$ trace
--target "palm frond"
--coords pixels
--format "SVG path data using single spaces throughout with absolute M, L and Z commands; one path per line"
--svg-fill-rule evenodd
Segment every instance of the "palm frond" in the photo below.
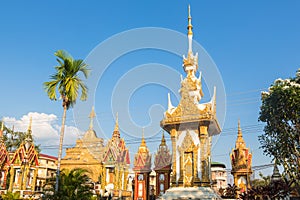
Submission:
M 81 95 L 80 100 L 85 101 L 87 99 L 88 93 L 88 89 L 86 85 L 81 81 L 79 83 L 81 90 Z
M 50 76 L 51 81 L 45 82 L 44 87 L 48 95 L 51 100 L 57 100 L 56 89 L 60 95 L 67 98 L 67 108 L 72 107 L 75 103 L 81 89 L 81 93 L 80 100 L 87 100 L 88 91 L 86 86 L 83 81 L 79 77 L 79 72 L 83 73 L 83 74 L 86 79 L 91 71 L 87 68 L 87 64 L 81 59 L 75 60 L 73 58 L 69 53 L 63 50 L 59 50 L 54 53 L 57 57 L 58 64 L 60 65 L 56 66 L 55 65 L 56 73 Z
M 59 50 L 57 51 L 53 54 L 59 58 L 64 61 L 68 59 L 74 60 L 73 59 L 73 58 L 67 51 L 63 50 Z
M 47 93 L 49 98 L 52 100 L 57 100 L 56 91 L 57 86 L 59 82 L 58 80 L 52 80 L 54 81 L 45 82 L 44 84 L 44 88 Z

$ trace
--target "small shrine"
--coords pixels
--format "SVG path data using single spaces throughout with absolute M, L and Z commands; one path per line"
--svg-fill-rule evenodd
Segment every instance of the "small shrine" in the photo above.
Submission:
M 104 150 L 103 165 L 103 171 L 101 183 L 105 183 L 104 189 L 109 193 L 113 193 L 112 197 L 113 196 L 130 196 L 130 195 L 127 189 L 127 177 L 128 179 L 130 160 L 128 147 L 127 149 L 124 139 L 120 137 L 118 118 L 118 113 L 116 119 L 114 130 L 111 139 L 107 143 Z
M 10 165 L 9 154 L 6 148 L 6 146 L 4 142 L 3 136 L 4 128 L 4 122 L 2 121 L 0 133 L 0 170 L 0 190 L 4 190 L 8 189 L 6 187 L 7 176 L 9 169 Z
M 145 141 L 144 137 L 144 133 L 143 132 L 142 140 L 137 153 L 136 154 L 134 160 L 134 166 L 133 170 L 135 173 L 134 186 L 135 184 L 134 191 L 134 200 L 146 200 L 150 199 L 149 188 L 149 177 L 151 170 L 151 155 Z
M 156 173 L 156 197 L 157 197 L 164 194 L 167 189 L 169 189 L 170 185 L 170 174 L 172 170 L 171 168 L 172 160 L 172 156 L 168 147 L 163 133 L 162 135 L 161 144 L 160 144 L 156 154 L 155 155 L 154 166 L 154 170 Z
M 30 191 L 35 191 L 35 187 L 37 175 L 37 168 L 39 164 L 38 159 L 38 153 L 35 149 L 35 147 L 32 138 L 32 132 L 31 128 L 32 124 L 32 118 L 30 118 L 30 122 L 28 128 L 24 141 L 22 142 L 20 146 L 15 152 L 11 160 L 10 178 L 9 191 L 14 191 L 12 192 L 21 191 L 21 193 L 25 193 L 25 191 L 32 192 Z
M 250 181 L 250 177 L 253 172 L 251 167 L 252 163 L 252 153 L 250 153 L 250 149 L 246 147 L 245 141 L 244 141 L 241 128 L 240 125 L 240 120 L 238 123 L 238 134 L 235 146 L 235 149 L 233 149 L 230 155 L 231 163 L 232 167 L 231 174 L 233 175 L 234 179 L 234 183 L 239 189 L 240 187 L 240 192 L 245 192 L 249 188 L 251 188 Z
M 171 101 L 170 94 L 168 94 L 168 109 L 164 112 L 164 117 L 160 124 L 162 128 L 170 134 L 172 145 L 172 167 L 171 186 L 162 197 L 162 199 L 193 199 L 197 198 L 204 199 L 221 199 L 211 188 L 211 144 L 212 136 L 217 135 L 221 132 L 216 113 L 216 87 L 211 100 L 205 103 L 199 103 L 203 96 L 202 85 L 202 78 L 200 72 L 198 76 L 198 53 L 194 54 L 192 49 L 193 37 L 190 9 L 190 6 L 188 9 L 188 24 L 187 28 L 188 48 L 187 56 L 183 56 L 183 68 L 186 74 L 185 78 L 181 80 L 181 85 L 180 92 L 181 98 L 177 107 L 173 106 Z

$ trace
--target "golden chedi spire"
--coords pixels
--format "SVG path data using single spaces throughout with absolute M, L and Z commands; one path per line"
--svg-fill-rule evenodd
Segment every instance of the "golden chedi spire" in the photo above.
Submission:
M 116 114 L 116 118 L 115 125 L 113 133 L 113 138 L 120 138 L 119 126 L 118 117 L 118 111 Z
M 142 138 L 141 143 L 139 148 L 138 153 L 148 153 L 149 151 L 147 147 L 146 142 L 144 136 L 144 127 L 142 130 Z
M 28 131 L 30 131 L 31 133 L 32 129 L 31 131 L 32 127 L 32 117 L 30 117 L 29 126 L 28 127 Z
M 27 133 L 25 137 L 25 145 L 26 151 L 28 150 L 32 143 L 32 117 L 30 117 L 29 125 L 28 128 Z
M 160 146 L 166 146 L 166 141 L 164 136 L 164 132 L 163 131 L 162 136 L 161 142 Z
M 89 116 L 90 120 L 89 130 L 93 130 L 93 121 L 96 115 L 94 110 L 94 106 L 93 105 L 91 112 Z
M 183 64 L 185 72 L 189 75 L 193 74 L 197 71 L 198 67 L 198 54 L 193 55 L 192 47 L 193 35 L 192 28 L 193 28 L 191 20 L 192 20 L 191 14 L 190 11 L 190 6 L 189 4 L 188 11 L 188 27 L 187 25 L 188 33 L 187 32 L 188 40 L 188 53 L 186 59 L 184 56 L 183 59 Z
M 245 148 L 245 142 L 243 138 L 242 132 L 240 124 L 240 120 L 238 120 L 238 134 L 236 142 L 236 149 L 241 148 Z
M 32 134 L 31 136 L 32 132 L 32 117 L 30 117 L 29 124 L 28 126 L 26 138 L 33 140 L 32 139 Z
M 116 114 L 116 119 L 114 131 L 119 131 L 119 127 L 118 118 L 118 111 Z

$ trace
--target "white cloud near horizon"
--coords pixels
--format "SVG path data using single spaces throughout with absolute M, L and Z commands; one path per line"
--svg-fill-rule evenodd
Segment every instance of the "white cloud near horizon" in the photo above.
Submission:
M 47 148 L 50 146 L 58 151 L 59 138 L 61 125 L 61 120 L 57 116 L 53 114 L 49 114 L 34 112 L 29 112 L 28 114 L 24 115 L 19 119 L 12 117 L 5 117 L 3 118 L 5 125 L 11 129 L 14 125 L 14 130 L 17 131 L 26 132 L 28 129 L 30 118 L 32 116 L 32 134 L 36 145 L 41 144 L 41 149 L 43 153 L 47 153 Z M 66 125 L 65 128 L 64 141 L 64 145 L 76 144 L 75 143 L 79 136 L 83 134 L 83 131 L 79 130 L 78 128 L 74 126 Z

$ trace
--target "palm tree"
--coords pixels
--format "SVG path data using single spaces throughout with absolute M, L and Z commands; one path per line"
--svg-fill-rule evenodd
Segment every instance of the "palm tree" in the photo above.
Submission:
M 70 170 L 64 169 L 60 175 L 59 188 L 57 192 L 54 191 L 55 183 L 55 179 L 53 178 L 46 180 L 46 184 L 44 186 L 45 195 L 43 199 L 50 200 L 75 200 L 79 199 L 84 200 L 90 200 L 93 194 L 92 192 L 93 186 L 91 179 L 87 176 L 88 171 L 84 169 L 77 168 Z
M 87 88 L 83 81 L 79 78 L 79 72 L 82 72 L 85 78 L 87 78 L 90 70 L 88 69 L 86 64 L 80 59 L 76 60 L 67 52 L 63 50 L 59 50 L 55 52 L 55 56 L 57 56 L 57 60 L 59 65 L 55 67 L 56 73 L 50 77 L 52 81 L 45 82 L 44 85 L 45 90 L 48 96 L 52 100 L 57 100 L 57 89 L 62 101 L 63 110 L 62 127 L 61 125 L 60 139 L 58 157 L 57 171 L 56 180 L 56 191 L 58 191 L 58 184 L 59 180 L 61 159 L 64 134 L 65 122 L 66 116 L 66 112 L 69 108 L 74 106 L 76 102 L 79 93 L 79 89 L 81 89 L 81 93 L 80 100 L 87 100 Z

